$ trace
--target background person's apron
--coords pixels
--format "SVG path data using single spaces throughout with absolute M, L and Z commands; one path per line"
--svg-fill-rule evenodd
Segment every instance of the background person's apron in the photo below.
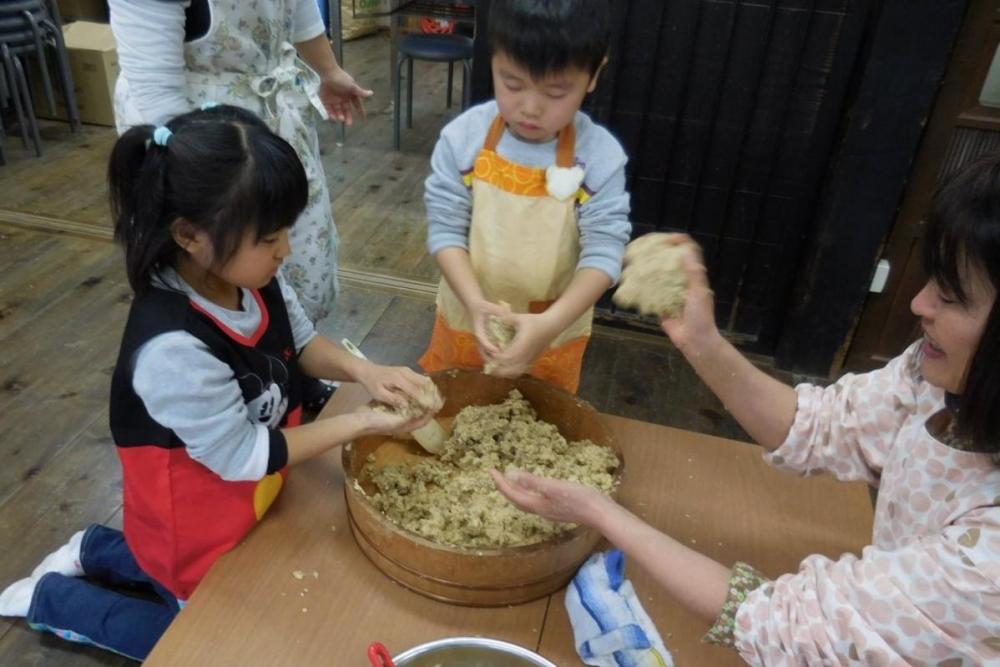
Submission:
M 309 197 L 306 207 L 290 231 L 291 253 L 282 266 L 282 274 L 295 291 L 310 318 L 315 322 L 329 314 L 335 302 L 338 236 L 334 223 L 325 174 L 321 160 L 315 123 L 327 117 L 318 97 L 319 76 L 299 59 L 291 41 L 295 4 L 287 0 L 260 2 L 208 0 L 211 22 L 206 35 L 184 44 L 185 70 L 188 100 L 193 110 L 208 102 L 241 106 L 259 115 L 271 129 L 293 146 L 304 166 L 309 183 Z M 116 87 L 115 108 L 120 133 L 132 125 L 148 123 L 131 100 L 127 78 L 120 76 Z

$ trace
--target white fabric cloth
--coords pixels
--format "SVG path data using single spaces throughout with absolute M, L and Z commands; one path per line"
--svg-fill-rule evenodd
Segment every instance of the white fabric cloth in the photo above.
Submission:
M 642 606 L 629 580 L 624 577 L 624 554 L 619 550 L 593 554 L 584 564 L 566 590 L 565 603 L 574 633 L 574 643 L 580 657 L 585 664 L 598 667 L 672 667 L 674 663 L 655 626 Z

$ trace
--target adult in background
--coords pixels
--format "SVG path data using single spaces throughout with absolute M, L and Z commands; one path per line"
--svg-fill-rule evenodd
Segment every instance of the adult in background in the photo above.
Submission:
M 308 204 L 290 231 L 292 252 L 282 267 L 283 276 L 296 292 L 305 311 L 315 323 L 331 312 L 335 300 L 338 239 L 319 149 L 316 121 L 324 118 L 351 124 L 355 115 L 365 116 L 363 100 L 372 95 L 339 66 L 327 38 L 316 0 L 109 0 L 111 25 L 117 41 L 121 72 L 116 85 L 115 111 L 119 134 L 136 124 L 162 125 L 169 119 L 208 103 L 231 104 L 249 109 L 265 120 L 271 129 L 294 147 L 305 168 L 309 185 Z M 306 395 L 321 404 L 328 392 L 317 386 Z

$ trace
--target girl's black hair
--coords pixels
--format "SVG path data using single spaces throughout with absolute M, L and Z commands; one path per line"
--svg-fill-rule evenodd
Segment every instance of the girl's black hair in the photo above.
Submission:
M 966 166 L 943 184 L 936 194 L 927 219 L 927 234 L 924 247 L 924 266 L 929 277 L 961 304 L 967 304 L 969 299 L 966 281 L 970 275 L 982 275 L 1000 295 L 1000 153 L 976 161 Z M 956 424 L 959 435 L 971 439 L 977 450 L 1000 453 L 1000 304 L 1000 299 L 995 299 L 976 350 L 971 360 L 962 394 L 956 401 Z
M 210 237 L 218 264 L 223 264 L 233 256 L 247 231 L 255 232 L 257 240 L 292 225 L 306 205 L 309 190 L 305 171 L 292 146 L 275 134 L 255 114 L 238 107 L 221 105 L 180 115 L 165 125 L 173 133 L 162 147 L 153 141 L 154 125 L 134 126 L 119 138 L 112 151 L 108 171 L 111 209 L 115 225 L 115 238 L 124 248 L 127 274 L 131 287 L 138 295 L 149 289 L 152 277 L 159 268 L 174 265 L 180 249 L 172 237 L 171 224 L 182 217 Z
M 564 70 L 573 65 L 595 75 L 608 53 L 611 34 L 609 0 L 492 0 L 488 22 L 489 41 L 491 54 L 501 51 L 515 62 L 526 68 L 533 78 L 542 79 L 548 74 Z

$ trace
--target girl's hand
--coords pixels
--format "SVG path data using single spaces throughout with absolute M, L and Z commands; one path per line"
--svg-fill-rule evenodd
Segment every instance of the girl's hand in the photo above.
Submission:
M 492 341 L 488 333 L 488 322 L 490 316 L 496 316 L 506 321 L 510 320 L 512 313 L 509 307 L 485 300 L 485 299 L 469 307 L 469 312 L 473 326 L 473 330 L 481 355 L 485 360 L 489 360 L 501 352 L 500 347 Z
M 502 377 L 516 378 L 528 372 L 540 354 L 544 351 L 555 336 L 546 324 L 542 314 L 513 314 L 504 319 L 513 325 L 516 331 L 515 336 L 507 348 L 488 358 L 493 367 L 492 374 Z
M 417 399 L 420 395 L 428 379 L 406 367 L 391 367 L 378 365 L 369 362 L 357 379 L 375 400 L 399 408 L 403 408 L 408 404 L 410 397 Z
M 319 97 L 331 120 L 342 122 L 349 126 L 353 124 L 354 112 L 362 118 L 366 118 L 366 112 L 363 101 L 373 95 L 373 91 L 361 88 L 355 81 L 351 75 L 341 68 L 337 67 L 332 72 L 321 77 L 320 82 Z
M 692 248 L 683 259 L 683 265 L 688 281 L 686 298 L 682 316 L 676 317 L 664 316 L 661 320 L 661 327 L 678 349 L 684 354 L 697 353 L 699 346 L 715 339 L 719 334 L 714 315 L 714 295 L 708 284 L 706 268 L 704 264 L 701 250 L 689 236 L 682 234 L 675 234 L 668 241 L 679 245 L 686 242 L 692 243 Z
M 604 508 L 614 501 L 599 491 L 578 483 L 549 478 L 544 478 L 519 470 L 509 470 L 505 475 L 494 469 L 491 474 L 499 491 L 519 509 L 559 522 L 580 524 L 593 527 L 597 523 Z
M 359 421 L 359 436 L 379 434 L 400 434 L 409 433 L 420 428 L 432 419 L 432 414 L 428 412 L 415 418 L 408 418 L 402 415 L 385 410 L 379 410 L 366 406 L 362 406 L 351 416 L 356 416 Z

